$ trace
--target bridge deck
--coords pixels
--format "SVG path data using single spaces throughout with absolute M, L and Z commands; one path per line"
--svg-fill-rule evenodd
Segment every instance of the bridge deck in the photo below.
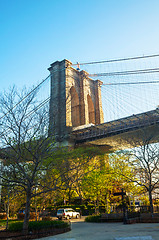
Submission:
M 96 141 L 97 143 L 97 139 L 107 138 L 116 135 L 133 131 L 158 124 L 159 124 L 159 110 L 157 107 L 157 109 L 139 114 L 134 115 L 116 120 L 97 125 L 95 125 L 81 129 L 76 129 L 72 131 L 72 135 L 76 142 L 76 143 L 80 143 Z

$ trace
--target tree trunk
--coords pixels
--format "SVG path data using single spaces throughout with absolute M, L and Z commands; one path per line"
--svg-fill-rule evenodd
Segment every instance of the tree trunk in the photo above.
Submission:
M 108 213 L 109 213 L 108 208 L 108 194 L 106 192 L 105 199 L 105 212 Z
M 29 219 L 30 215 L 30 209 L 31 195 L 31 189 L 30 187 L 27 191 L 26 202 L 25 213 L 23 226 L 23 230 L 24 234 L 27 234 L 28 232 Z
M 153 215 L 154 210 L 153 212 L 153 206 L 152 197 L 152 193 L 150 189 L 149 190 L 149 197 L 150 207 L 150 211 Z
M 34 196 L 35 207 L 36 221 L 38 220 L 38 216 L 37 207 L 37 200 L 36 191 L 36 187 L 35 190 L 35 198 Z
M 8 225 L 9 217 L 9 209 L 10 197 L 9 190 L 7 195 L 8 195 L 7 207 L 6 211 L 7 215 L 6 228 L 7 229 L 8 229 Z
M 69 206 L 71 203 L 71 198 L 72 192 L 71 194 L 71 189 L 69 187 L 69 194 L 68 192 L 69 197 L 69 201 L 68 199 L 69 202 Z
M 96 210 L 96 214 L 99 214 L 99 203 L 98 194 L 97 196 L 97 200 L 96 201 L 97 205 Z
M 36 217 L 36 221 L 38 221 L 38 217 L 37 204 L 37 200 L 35 196 L 35 211 Z

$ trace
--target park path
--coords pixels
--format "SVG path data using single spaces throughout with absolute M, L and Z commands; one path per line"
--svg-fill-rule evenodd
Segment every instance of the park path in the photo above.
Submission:
M 71 220 L 72 230 L 69 232 L 50 237 L 42 238 L 40 239 L 43 240 L 113 240 L 121 238 L 124 240 L 130 239 L 131 240 L 146 239 L 159 240 L 159 223 L 149 223 L 129 224 L 125 225 L 122 223 L 90 223 L 84 222 L 83 218 L 79 220 Z M 130 238 L 125 239 L 123 238 L 128 237 Z

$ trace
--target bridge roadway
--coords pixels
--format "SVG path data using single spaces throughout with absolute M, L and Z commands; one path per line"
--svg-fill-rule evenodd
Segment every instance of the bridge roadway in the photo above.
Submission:
M 132 147 L 129 140 L 132 139 L 138 139 L 142 136 L 141 132 L 145 132 L 152 135 L 158 136 L 159 134 L 159 108 L 155 108 L 157 109 L 139 114 L 131 115 L 131 116 L 112 121 L 97 125 L 85 126 L 80 126 L 73 129 L 72 133 L 72 137 L 77 145 L 80 144 L 85 144 L 98 145 L 103 146 L 103 145 L 108 147 L 108 149 L 115 148 L 113 149 L 120 148 L 125 148 Z M 154 142 L 158 142 L 158 139 L 155 138 Z

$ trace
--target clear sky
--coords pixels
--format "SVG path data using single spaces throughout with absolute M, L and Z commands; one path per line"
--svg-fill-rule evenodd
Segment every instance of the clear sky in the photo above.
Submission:
M 59 60 L 68 59 L 74 63 L 79 62 L 104 60 L 118 58 L 155 54 L 159 53 L 159 0 L 0 0 L 0 80 L 1 90 L 7 89 L 14 84 L 20 87 L 24 85 L 29 86 L 35 85 L 50 74 L 47 69 L 52 62 Z

